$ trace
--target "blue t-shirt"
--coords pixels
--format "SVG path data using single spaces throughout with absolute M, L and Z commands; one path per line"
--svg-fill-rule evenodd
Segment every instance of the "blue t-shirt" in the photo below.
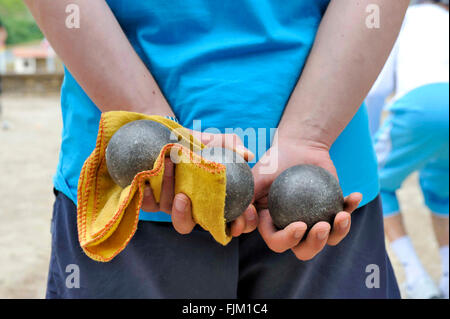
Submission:
M 151 72 L 182 125 L 196 129 L 200 119 L 202 131 L 211 127 L 223 132 L 227 129 L 241 129 L 236 131 L 255 154 L 257 161 L 269 146 L 271 137 L 280 120 L 282 113 L 300 75 L 315 38 L 318 27 L 330 0 L 300 0 L 280 2 L 276 0 L 231 0 L 227 1 L 211 0 L 109 0 L 108 3 L 132 45 Z M 58 168 L 54 180 L 55 188 L 64 193 L 76 203 L 78 178 L 83 164 L 94 148 L 101 113 L 80 87 L 70 73 L 66 70 L 61 96 L 63 122 L 62 143 Z M 377 166 L 369 132 L 366 109 L 363 105 L 332 146 L 331 153 L 345 195 L 357 191 L 363 194 L 363 205 L 374 199 L 379 192 Z M 170 216 L 163 213 L 141 213 L 141 219 L 165 221 L 170 221 Z M 248 145 L 248 129 L 256 134 L 256 145 Z

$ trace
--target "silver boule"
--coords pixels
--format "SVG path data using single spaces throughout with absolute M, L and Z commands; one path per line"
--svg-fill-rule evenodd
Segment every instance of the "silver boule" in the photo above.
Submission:
M 106 150 L 106 162 L 109 173 L 115 183 L 124 188 L 131 184 L 136 174 L 140 172 L 153 169 L 153 166 L 162 148 L 167 144 L 171 142 L 170 139 L 171 131 L 166 127 L 160 123 L 149 120 L 138 120 L 126 124 L 116 131 L 110 140 Z
M 226 188 L 225 211 L 225 218 L 227 222 L 233 221 L 245 212 L 252 200 L 254 195 L 254 184 L 253 175 L 249 166 L 245 160 L 238 154 L 228 149 L 218 147 L 206 148 L 197 153 L 207 160 L 225 165 L 226 169 Z
M 344 202 L 343 194 L 340 185 L 334 176 L 324 169 L 320 167 L 312 165 L 299 165 L 290 168 L 281 173 L 272 184 L 269 192 L 268 203 L 269 211 L 275 226 L 280 229 L 284 228 L 292 222 L 301 221 L 306 223 L 309 229 L 315 224 L 320 221 L 325 221 L 333 225 L 333 221 L 336 214 L 343 210 Z

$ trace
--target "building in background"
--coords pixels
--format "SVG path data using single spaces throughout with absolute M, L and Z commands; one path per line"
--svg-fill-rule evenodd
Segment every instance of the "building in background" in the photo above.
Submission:
M 19 47 L 12 49 L 12 56 L 14 65 L 13 69 L 13 73 L 20 74 L 50 73 L 55 73 L 57 68 L 56 65 L 55 53 L 46 40 L 45 40 L 38 46 L 31 46 Z
M 55 52 L 45 39 L 40 41 L 34 41 L 30 43 L 7 46 L 0 54 L 1 61 L 0 74 L 2 84 L 3 92 L 9 94 L 15 94 L 26 95 L 33 94 L 37 95 L 56 94 L 59 92 L 63 77 L 64 69 L 62 62 L 57 56 Z
M 49 73 L 61 73 L 63 70 L 62 64 L 51 47 L 45 39 L 39 45 L 24 45 L 8 48 L 5 53 L 5 65 L 2 73 L 24 74 Z

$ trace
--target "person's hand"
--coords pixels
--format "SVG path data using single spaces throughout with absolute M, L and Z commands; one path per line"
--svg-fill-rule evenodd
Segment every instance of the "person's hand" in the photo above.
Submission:
M 267 205 L 268 192 L 272 183 L 280 173 L 290 167 L 301 164 L 309 164 L 319 166 L 329 171 L 337 178 L 336 170 L 332 161 L 327 147 L 314 143 L 305 143 L 293 140 L 279 138 L 253 168 L 253 172 L 255 179 L 255 204 L 259 212 L 259 221 L 258 229 L 263 239 L 271 250 L 280 253 L 290 249 L 301 260 L 310 260 L 322 250 L 326 244 L 331 245 L 337 245 L 348 233 L 350 229 L 351 219 L 350 215 L 358 206 L 362 198 L 361 193 L 353 193 L 345 198 L 344 211 L 338 213 L 335 218 L 332 231 L 330 223 L 320 221 L 311 228 L 306 238 L 302 241 L 307 229 L 306 223 L 300 221 L 292 223 L 282 230 L 277 230 L 272 221 Z
M 166 157 L 164 174 L 159 205 L 155 200 L 151 189 L 148 185 L 145 189 L 142 209 L 147 212 L 155 212 L 162 211 L 171 215 L 173 226 L 178 233 L 183 234 L 188 234 L 192 231 L 196 224 L 192 217 L 191 202 L 188 196 L 182 193 L 174 194 L 174 170 L 175 164 L 171 161 L 169 157 Z M 237 135 L 231 134 L 214 134 L 191 131 L 192 135 L 208 147 L 222 147 L 234 150 L 248 161 L 255 157 L 249 150 L 245 148 L 242 142 Z M 258 215 L 254 206 L 251 204 L 243 214 L 231 223 L 231 235 L 236 237 L 244 233 L 248 233 L 256 229 L 258 224 Z

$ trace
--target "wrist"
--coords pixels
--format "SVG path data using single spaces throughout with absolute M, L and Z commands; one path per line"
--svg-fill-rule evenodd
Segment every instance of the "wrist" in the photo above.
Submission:
M 311 149 L 326 151 L 328 152 L 330 150 L 332 143 L 321 137 L 324 135 L 321 131 L 317 132 L 318 129 L 313 127 L 307 128 L 298 125 L 284 125 L 283 126 L 281 122 L 277 130 L 274 137 L 273 144 L 275 146 L 282 146 L 287 144 L 296 146 L 295 147 Z
M 160 96 L 153 96 L 153 98 L 134 99 L 132 103 L 134 103 L 130 107 L 130 111 L 150 115 L 157 115 L 165 117 L 171 117 L 175 118 L 174 114 L 168 103 L 162 95 Z

